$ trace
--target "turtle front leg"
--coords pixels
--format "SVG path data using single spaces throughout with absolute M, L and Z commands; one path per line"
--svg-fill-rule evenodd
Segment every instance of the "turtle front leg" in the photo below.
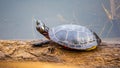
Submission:
M 45 40 L 41 42 L 37 41 L 38 42 L 32 42 L 32 45 L 36 47 L 39 47 L 43 45 L 51 43 L 50 42 L 50 40 Z

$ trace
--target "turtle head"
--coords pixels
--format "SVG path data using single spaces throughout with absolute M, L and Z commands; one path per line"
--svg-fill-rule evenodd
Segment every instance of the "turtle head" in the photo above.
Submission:
M 40 20 L 36 20 L 36 30 L 47 38 L 49 39 L 48 30 L 50 29 Z
M 37 20 L 36 23 L 36 29 L 40 29 L 38 30 L 43 31 L 45 30 L 45 24 L 41 21 Z

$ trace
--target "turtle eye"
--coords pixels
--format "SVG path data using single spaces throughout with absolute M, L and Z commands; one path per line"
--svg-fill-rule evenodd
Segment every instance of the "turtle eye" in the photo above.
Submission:
M 41 29 L 45 30 L 45 27 L 43 26 L 41 26 Z

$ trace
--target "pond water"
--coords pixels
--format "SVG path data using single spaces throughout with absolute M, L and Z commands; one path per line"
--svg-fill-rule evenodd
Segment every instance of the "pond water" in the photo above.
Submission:
M 109 0 L 0 0 L 0 39 L 38 39 L 44 37 L 35 31 L 35 22 L 33 21 L 33 17 L 36 19 L 40 19 L 45 22 L 46 25 L 50 28 L 54 26 L 56 26 L 66 24 L 74 24 L 86 26 L 94 31 L 102 38 L 116 37 L 120 37 L 120 25 L 119 20 L 115 20 L 109 21 L 109 20 L 104 10 L 102 5 L 104 5 L 109 11 L 110 7 L 109 8 L 110 4 Z M 110 23 L 112 22 L 113 24 Z

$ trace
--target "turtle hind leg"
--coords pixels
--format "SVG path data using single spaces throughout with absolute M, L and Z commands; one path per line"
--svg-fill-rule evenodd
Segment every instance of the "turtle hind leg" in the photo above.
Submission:
M 97 42 L 99 45 L 102 41 L 98 35 L 94 32 L 93 33 L 95 36 L 97 40 Z
M 51 42 L 49 40 L 45 40 L 41 42 L 37 41 L 38 42 L 32 42 L 33 47 L 40 47 L 46 44 L 49 44 Z

